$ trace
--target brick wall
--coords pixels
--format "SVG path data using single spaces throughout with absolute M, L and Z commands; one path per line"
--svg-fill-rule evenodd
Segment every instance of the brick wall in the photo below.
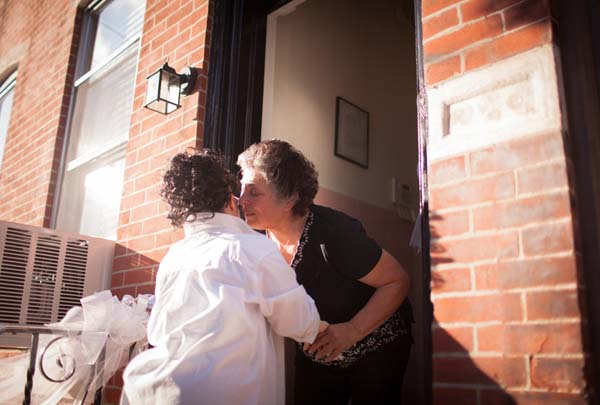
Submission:
M 584 319 L 580 310 L 573 211 L 562 128 L 556 128 L 493 139 L 500 130 L 488 131 L 484 124 L 475 136 L 490 138 L 487 146 L 472 148 L 464 144 L 453 154 L 431 149 L 441 148 L 444 141 L 431 145 L 430 151 L 435 157 L 430 163 L 430 212 L 432 271 L 432 300 L 434 304 L 433 355 L 434 402 L 439 404 L 468 403 L 531 403 L 541 401 L 564 401 L 570 403 L 584 403 L 585 378 L 583 373 L 585 350 L 582 346 Z M 489 69 L 493 76 L 495 63 L 545 45 L 552 47 L 552 18 L 548 2 L 537 0 L 518 1 L 514 0 L 424 0 L 422 4 L 426 81 L 430 91 L 445 86 L 473 71 Z M 491 111 L 486 122 L 494 125 L 496 111 Z M 509 126 L 504 131 L 520 133 L 518 125 Z M 556 79 L 545 85 L 559 87 Z
M 49 226 L 56 181 L 60 160 L 70 96 L 79 30 L 78 12 L 74 2 L 66 0 L 47 2 L 13 0 L 2 2 L 0 10 L 0 81 L 17 68 L 18 73 L 3 161 L 0 171 L 0 219 L 38 226 Z
M 552 29 L 550 8 L 547 0 L 422 0 L 424 50 L 426 61 L 426 83 L 430 85 L 519 53 L 549 42 L 552 37 Z

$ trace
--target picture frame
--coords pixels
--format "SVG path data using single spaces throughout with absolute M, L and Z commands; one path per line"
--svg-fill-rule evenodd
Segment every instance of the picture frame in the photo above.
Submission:
M 335 144 L 334 149 L 334 155 L 364 168 L 368 170 L 369 162 L 369 112 L 343 98 L 338 96 L 336 100 Z

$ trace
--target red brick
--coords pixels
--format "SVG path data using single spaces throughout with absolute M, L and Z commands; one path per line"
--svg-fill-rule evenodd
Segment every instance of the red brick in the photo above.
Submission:
M 165 139 L 161 139 L 157 141 L 148 145 L 146 145 L 138 149 L 137 162 L 141 162 L 159 153 L 164 150 L 165 144 Z M 147 168 L 146 172 L 147 174 L 148 170 Z M 176 122 L 175 120 L 171 122 Z M 179 128 L 179 125 L 176 127 Z
M 461 404 L 477 404 L 477 391 L 474 389 L 465 388 L 447 387 L 439 387 L 433 386 L 433 404 L 436 405 Z
M 583 373 L 584 364 L 583 359 L 545 358 L 535 357 L 531 363 L 531 381 L 533 387 L 555 391 L 562 391 L 583 390 L 585 386 L 585 381 Z
M 470 269 L 466 268 L 458 268 L 460 269 L 437 270 L 433 270 L 431 275 L 432 281 L 431 289 L 433 293 L 454 292 L 467 291 L 471 289 Z
M 428 180 L 431 185 L 439 185 L 451 181 L 463 180 L 467 176 L 464 156 L 460 156 L 440 161 L 430 163 L 428 170 Z
M 461 73 L 461 61 L 459 56 L 454 56 L 438 62 L 427 63 L 425 68 L 426 84 L 429 85 L 433 85 Z
M 423 24 L 423 37 L 425 40 L 434 35 L 447 29 L 459 24 L 457 8 L 451 8 L 441 13 L 431 17 L 424 19 Z
M 471 0 L 461 5 L 461 12 L 464 23 L 470 21 L 484 17 L 494 13 L 522 0 Z
M 430 212 L 429 218 L 431 238 L 434 239 L 445 236 L 458 235 L 465 233 L 469 231 L 469 216 L 467 210 L 460 210 L 462 211 L 444 212 L 445 213 Z
M 131 221 L 135 222 L 143 220 L 147 218 L 151 218 L 157 216 L 159 213 L 159 207 L 158 202 L 154 201 L 137 207 L 132 210 Z M 141 228 L 140 231 L 141 234 Z
M 478 236 L 463 239 L 441 240 L 435 241 L 431 243 L 431 250 L 432 266 L 448 263 L 470 263 L 488 259 L 500 259 L 514 257 L 519 255 L 518 238 L 516 233 L 510 232 L 508 233 L 499 233 L 495 235 Z
M 152 268 L 148 269 L 137 269 L 125 272 L 124 275 L 124 285 L 128 285 L 142 283 L 152 281 L 154 280 L 154 273 Z
M 114 287 L 119 287 L 123 285 L 123 273 L 119 273 L 115 274 L 112 274 L 111 279 L 111 286 Z
M 528 137 L 501 143 L 495 146 L 479 151 L 473 152 L 470 156 L 470 167 L 472 175 L 486 174 L 516 169 L 553 159 L 564 157 L 564 151 L 561 133 L 552 133 L 544 135 Z
M 139 252 L 145 252 L 151 250 L 154 246 L 154 235 L 148 235 L 146 236 L 142 236 L 138 238 L 128 240 L 127 242 L 128 248 L 134 251 Z
M 526 297 L 527 315 L 529 320 L 548 319 L 571 318 L 580 316 L 578 305 L 578 298 L 576 290 L 555 290 L 551 291 L 531 291 L 526 293 Z
M 486 65 L 551 42 L 552 38 L 552 34 L 551 25 L 549 20 L 544 20 L 502 36 L 490 42 L 482 44 L 466 51 L 465 54 L 465 69 L 468 71 Z
M 499 203 L 484 207 L 473 209 L 473 222 L 475 231 L 498 229 L 504 229 L 512 227 L 522 226 L 538 222 L 561 219 L 570 217 L 570 204 L 569 197 L 565 192 L 545 195 Z
M 135 191 L 139 191 L 155 185 L 160 184 L 161 180 L 161 174 L 158 170 L 148 174 L 144 176 L 135 179 Z
M 517 178 L 518 192 L 519 194 L 540 192 L 545 190 L 549 190 L 557 188 L 564 188 L 568 187 L 567 172 L 564 163 L 552 163 L 550 164 L 538 167 L 521 169 L 517 171 Z
M 523 309 L 521 303 L 520 294 L 496 294 L 492 295 L 437 298 L 434 303 L 434 314 L 437 321 L 445 323 L 460 322 L 510 321 L 517 321 L 523 319 Z
M 155 233 L 160 231 L 172 229 L 170 223 L 165 216 L 159 216 L 146 220 L 142 223 L 143 227 L 142 233 L 145 234 Z
M 498 384 L 505 387 L 521 387 L 526 385 L 526 373 L 525 362 L 523 358 L 496 357 L 473 357 L 469 358 L 465 357 L 435 357 L 433 363 L 433 381 L 441 383 L 474 384 Z
M 130 254 L 130 255 L 118 257 L 114 259 L 113 264 L 113 271 L 125 270 L 129 269 L 134 268 L 138 265 L 139 261 L 139 255 L 135 254 Z
M 462 0 L 423 0 L 421 4 L 422 12 L 423 16 L 425 17 L 442 9 L 448 7 L 452 5 L 460 2 Z
M 130 179 L 136 177 L 140 175 L 145 174 L 149 171 L 149 166 L 148 161 L 145 161 L 138 164 L 132 165 L 127 167 L 125 171 L 125 176 Z M 143 159 L 138 159 L 141 160 Z
M 535 354 L 570 354 L 581 353 L 581 328 L 579 323 L 551 323 L 549 324 L 510 324 L 505 326 L 504 333 L 504 337 L 503 352 L 509 354 L 520 354 L 524 355 Z
M 144 255 L 147 259 L 152 260 L 156 263 L 160 263 L 168 251 L 168 248 L 166 248 L 160 247 L 162 248 L 157 248 L 150 251 L 144 253 Z
M 501 261 L 498 265 L 498 282 L 500 287 L 505 289 L 542 286 L 553 286 L 558 284 L 571 283 L 576 282 L 576 266 L 574 257 L 568 256 L 566 257 L 543 258 L 509 261 Z
M 146 192 L 142 191 L 122 198 L 121 203 L 121 210 L 129 209 L 137 207 L 141 205 L 145 202 L 145 193 Z
M 550 16 L 550 11 L 545 0 L 527 0 L 503 11 L 505 24 L 505 29 L 508 31 L 524 26 Z
M 181 130 L 171 134 L 166 137 L 166 149 L 170 149 L 175 146 L 185 144 L 189 146 L 193 146 L 197 138 L 197 130 L 198 126 L 194 123 L 193 125 L 189 125 L 185 128 Z M 174 155 L 172 152 L 170 155 Z
M 437 328 L 432 331 L 433 349 L 433 353 L 467 353 L 473 351 L 473 328 L 469 327 L 460 327 L 452 328 L 446 327 L 444 328 Z
M 446 55 L 460 50 L 468 46 L 476 43 L 482 40 L 492 38 L 502 33 L 502 21 L 499 14 L 465 26 L 457 30 L 431 40 L 424 44 L 424 53 L 427 61 L 435 60 Z
M 562 404 L 577 405 L 586 405 L 590 403 L 586 399 L 587 395 L 584 393 L 575 393 L 543 392 L 521 392 L 515 391 L 511 393 L 513 402 L 499 402 L 498 404 L 514 403 L 528 405 L 558 405 Z M 482 403 L 487 404 L 489 403 L 485 401 L 487 398 L 484 392 L 482 392 Z
M 183 238 L 183 232 L 181 229 L 176 231 L 172 230 L 162 232 L 156 235 L 156 247 L 161 247 L 170 246 Z
M 142 228 L 142 224 L 140 223 L 135 223 L 133 224 L 125 225 L 118 228 L 117 232 L 117 236 L 119 240 L 126 240 L 141 234 Z
M 480 351 L 487 352 L 502 352 L 503 348 L 504 336 L 504 327 L 503 323 L 498 325 L 481 326 L 476 328 L 478 349 Z
M 447 208 L 465 206 L 479 203 L 492 202 L 509 198 L 515 196 L 515 187 L 514 176 L 510 173 L 505 173 L 494 176 L 475 180 L 470 180 L 448 186 L 436 187 L 432 186 L 430 190 L 430 202 L 432 211 L 442 208 Z
M 498 289 L 498 267 L 496 263 L 491 264 L 487 264 L 476 266 L 474 270 L 475 278 L 475 289 L 478 291 L 493 290 Z
M 573 235 L 571 222 L 565 223 L 540 225 L 523 230 L 522 237 L 523 251 L 525 255 L 535 255 L 571 251 L 573 248 Z

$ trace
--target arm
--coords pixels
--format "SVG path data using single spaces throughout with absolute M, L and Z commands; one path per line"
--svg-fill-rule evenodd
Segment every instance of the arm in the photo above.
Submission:
M 327 325 L 325 322 L 320 322 L 319 314 L 313 300 L 297 282 L 294 271 L 287 264 L 279 253 L 275 251 L 264 257 L 259 264 L 258 282 L 260 310 L 266 318 L 273 329 L 279 335 L 289 337 L 300 342 L 313 342 L 319 332 L 325 329 Z
M 383 250 L 381 257 L 373 269 L 358 281 L 377 289 L 365 306 L 348 322 L 330 325 L 325 331 L 320 333 L 315 341 L 309 348 L 309 352 L 316 352 L 316 357 L 330 361 L 334 359 L 345 350 L 369 334 L 387 320 L 398 308 L 407 296 L 410 282 L 408 274 L 396 260 L 387 251 Z

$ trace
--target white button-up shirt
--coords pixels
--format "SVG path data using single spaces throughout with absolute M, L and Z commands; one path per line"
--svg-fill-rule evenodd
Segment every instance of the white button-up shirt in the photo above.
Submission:
M 288 266 L 272 241 L 251 229 L 242 219 L 217 212 L 212 219 L 202 212 L 196 221 L 184 224 L 185 238 L 171 247 L 158 269 L 156 288 L 156 301 L 148 323 L 148 342 L 155 347 L 141 353 L 130 362 L 124 374 L 124 390 L 129 404 L 231 404 L 284 404 L 285 398 L 283 348 L 283 335 L 301 342 L 313 342 L 319 329 L 319 315 L 314 303 L 302 287 L 297 284 L 294 271 Z

